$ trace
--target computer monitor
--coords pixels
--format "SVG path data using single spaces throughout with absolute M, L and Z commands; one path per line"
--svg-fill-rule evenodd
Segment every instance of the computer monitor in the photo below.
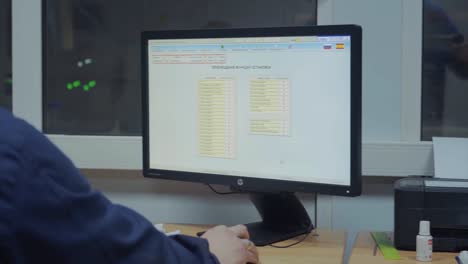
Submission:
M 264 221 L 247 225 L 256 245 L 264 245 L 312 231 L 313 226 L 307 213 L 293 192 L 312 192 L 348 196 L 360 195 L 361 189 L 361 66 L 362 32 L 360 26 L 350 25 L 239 29 L 155 31 L 142 33 L 143 141 L 143 169 L 145 177 L 226 185 L 240 191 L 248 192 Z

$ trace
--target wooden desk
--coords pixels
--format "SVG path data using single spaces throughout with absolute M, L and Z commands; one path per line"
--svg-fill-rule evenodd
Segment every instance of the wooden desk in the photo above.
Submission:
M 416 262 L 416 252 L 412 251 L 399 251 L 402 260 L 385 260 L 379 250 L 373 238 L 369 232 L 360 232 L 357 237 L 350 257 L 349 264 L 377 264 L 381 263 L 386 264 L 421 264 L 425 262 Z M 458 254 L 454 253 L 445 253 L 433 252 L 433 261 L 425 263 L 439 264 L 445 264 L 456 263 L 454 258 Z
M 324 230 L 318 230 L 317 232 L 318 236 L 311 233 L 304 242 L 289 248 L 283 249 L 268 247 L 259 247 L 258 249 L 261 261 L 262 264 L 308 264 L 312 263 L 317 264 L 334 264 L 343 263 L 343 256 L 346 240 L 346 236 L 345 232 L 328 231 Z M 165 224 L 165 229 L 169 232 L 177 230 L 180 230 L 182 234 L 195 236 L 197 232 L 205 230 L 210 226 L 190 225 Z M 276 244 L 278 245 L 287 245 L 298 240 L 291 240 Z

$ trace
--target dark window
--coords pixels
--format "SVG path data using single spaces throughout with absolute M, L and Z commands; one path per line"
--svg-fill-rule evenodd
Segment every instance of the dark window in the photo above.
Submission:
M 0 88 L 0 107 L 6 108 L 11 110 L 12 106 L 12 50 L 11 39 L 12 35 L 11 14 L 11 0 L 0 0 L 0 81 L 1 79 Z
M 129 0 L 43 0 L 44 24 L 44 112 L 44 132 L 54 134 L 102 135 L 141 135 L 140 78 L 140 31 L 145 30 L 240 27 L 257 27 L 307 25 L 316 24 L 316 0 L 244 0 L 238 1 L 216 0 L 185 0 L 181 1 Z
M 468 137 L 468 15 L 468 2 L 464 0 L 424 0 L 423 5 L 424 10 L 423 33 L 422 90 L 422 140 L 431 140 L 435 136 Z

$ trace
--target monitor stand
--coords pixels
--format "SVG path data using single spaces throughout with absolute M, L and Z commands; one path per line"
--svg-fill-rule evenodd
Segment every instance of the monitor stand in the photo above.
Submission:
M 274 243 L 293 238 L 302 234 L 310 233 L 314 228 L 312 223 L 306 210 L 300 201 L 294 193 L 250 193 L 250 199 L 254 204 L 258 211 L 262 219 L 262 222 L 251 223 L 246 225 L 250 234 L 250 240 L 257 246 L 265 246 Z

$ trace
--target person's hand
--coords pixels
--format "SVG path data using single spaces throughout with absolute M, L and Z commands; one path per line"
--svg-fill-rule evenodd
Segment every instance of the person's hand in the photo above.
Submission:
M 249 234 L 246 227 L 241 225 L 231 227 L 221 226 L 217 226 L 205 232 L 202 237 L 208 240 L 210 251 L 217 257 L 221 264 L 244 264 L 249 263 L 256 264 L 260 263 L 258 253 L 256 247 L 249 239 Z

